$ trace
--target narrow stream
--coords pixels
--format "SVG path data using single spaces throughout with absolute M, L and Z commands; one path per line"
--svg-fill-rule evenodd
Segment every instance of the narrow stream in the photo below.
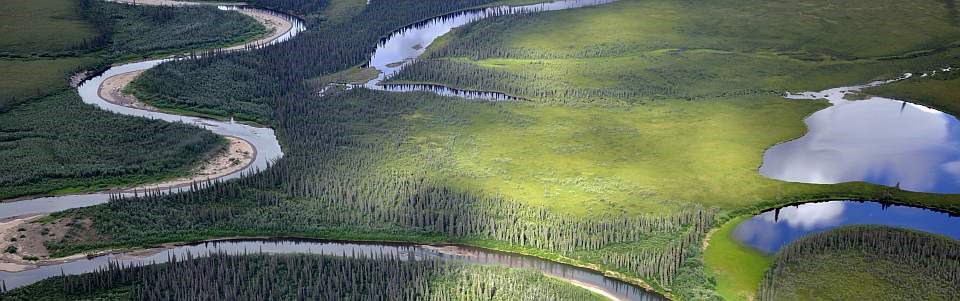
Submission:
M 574 280 L 594 287 L 623 300 L 639 300 L 643 301 L 666 300 L 662 297 L 627 283 L 611 278 L 606 277 L 599 273 L 532 257 L 461 246 L 434 246 L 410 244 L 369 243 L 287 239 L 259 239 L 255 240 L 227 240 L 179 246 L 169 249 L 160 249 L 144 252 L 108 255 L 41 267 L 21 272 L 0 272 L 0 278 L 5 282 L 8 289 L 24 286 L 48 278 L 64 274 L 71 275 L 89 272 L 104 268 L 111 262 L 126 264 L 138 263 L 143 264 L 164 263 L 172 254 L 182 259 L 186 254 L 199 255 L 220 252 L 231 254 L 267 253 L 274 254 L 313 254 L 333 256 L 374 258 L 391 255 L 411 260 L 436 259 L 448 261 L 458 261 L 474 264 L 491 264 L 538 271 L 550 276 L 568 280 Z
M 374 90 L 397 92 L 425 91 L 445 96 L 453 96 L 471 99 L 477 99 L 498 101 L 511 100 L 519 100 L 520 98 L 498 92 L 476 91 L 464 90 L 433 84 L 387 84 L 383 82 L 393 76 L 405 66 L 419 57 L 438 38 L 456 28 L 484 19 L 497 16 L 552 11 L 600 5 L 614 2 L 618 0 L 563 0 L 553 2 L 519 6 L 501 6 L 461 11 L 415 23 L 402 28 L 395 31 L 381 41 L 371 58 L 368 66 L 376 69 L 381 73 L 375 78 L 362 86 Z
M 239 177 L 243 174 L 252 173 L 266 168 L 269 163 L 282 157 L 283 153 L 273 129 L 267 128 L 260 128 L 228 121 L 221 121 L 204 118 L 177 115 L 132 108 L 114 104 L 102 99 L 98 93 L 100 87 L 104 80 L 116 75 L 134 71 L 146 70 L 165 62 L 174 60 L 174 58 L 167 58 L 130 63 L 111 67 L 99 75 L 86 80 L 78 86 L 78 92 L 84 102 L 108 111 L 131 116 L 135 116 L 196 125 L 220 135 L 237 137 L 252 143 L 256 152 L 256 157 L 250 165 L 239 171 L 218 179 L 225 180 Z M 36 198 L 4 203 L 0 203 L 0 219 L 30 214 L 49 213 L 74 208 L 85 207 L 105 203 L 111 195 L 117 195 L 115 191 Z M 217 6 L 223 10 L 253 10 L 264 13 L 282 16 L 293 23 L 291 30 L 264 45 L 258 45 L 253 48 L 267 46 L 286 41 L 305 30 L 304 24 L 295 17 L 268 10 L 247 6 L 229 6 Z M 167 189 L 171 191 L 176 191 L 184 187 L 180 186 Z

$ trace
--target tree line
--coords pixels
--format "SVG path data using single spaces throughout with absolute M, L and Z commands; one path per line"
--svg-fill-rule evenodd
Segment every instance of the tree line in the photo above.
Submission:
M 891 300 L 927 298 L 954 300 L 960 298 L 960 242 L 950 238 L 916 231 L 877 226 L 855 226 L 810 235 L 787 245 L 778 252 L 772 267 L 767 271 L 761 283 L 758 294 L 759 300 L 782 300 L 794 298 L 798 287 L 806 287 L 807 282 L 816 283 L 810 278 L 860 276 L 856 271 L 850 275 L 810 275 L 802 267 L 812 265 L 832 265 L 834 261 L 850 256 L 869 263 L 870 270 L 864 272 L 878 278 L 895 289 L 896 295 L 883 296 Z
M 4 300 L 73 299 L 80 297 L 138 300 L 436 300 L 603 300 L 600 296 L 581 288 L 544 276 L 538 272 L 495 266 L 482 266 L 436 259 L 412 260 L 398 256 L 368 258 L 361 256 L 335 257 L 303 254 L 293 255 L 275 255 L 263 254 L 231 255 L 223 253 L 213 253 L 198 257 L 188 254 L 179 258 L 171 254 L 169 263 L 144 265 L 138 264 L 124 266 L 113 263 L 97 271 L 80 275 L 60 276 L 2 294 Z
M 648 99 L 663 97 L 675 97 L 679 94 L 671 87 L 652 84 L 640 84 L 619 88 L 588 88 L 565 84 L 566 80 L 561 77 L 542 72 L 518 71 L 508 71 L 482 67 L 472 62 L 453 59 L 427 59 L 417 61 L 404 67 L 393 77 L 389 78 L 388 83 L 405 83 L 410 82 L 443 84 L 463 89 L 482 91 L 492 91 L 515 95 L 540 102 L 555 103 L 575 103 L 626 100 L 642 97 Z

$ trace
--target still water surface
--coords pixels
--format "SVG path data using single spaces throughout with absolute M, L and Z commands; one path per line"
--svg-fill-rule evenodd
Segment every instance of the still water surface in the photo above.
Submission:
M 896 205 L 885 205 L 881 203 L 869 201 L 831 201 L 827 202 L 809 203 L 764 212 L 740 223 L 734 231 L 735 238 L 742 243 L 768 254 L 773 254 L 785 245 L 809 234 L 826 231 L 837 227 L 855 225 L 882 225 L 923 231 L 960 239 L 960 217 L 941 212 L 915 207 Z
M 881 81 L 859 86 L 836 88 L 818 92 L 810 92 L 788 95 L 794 99 L 828 99 L 832 106 L 817 112 L 806 119 L 807 133 L 799 139 L 779 144 L 766 151 L 760 171 L 764 175 L 771 178 L 793 182 L 828 184 L 857 181 L 861 181 L 913 191 L 937 193 L 960 193 L 960 122 L 955 117 L 937 110 L 904 101 L 874 96 L 864 100 L 846 100 L 846 96 L 868 87 L 876 86 L 911 77 L 907 75 L 901 78 L 889 81 Z M 951 71 L 945 67 L 942 72 Z

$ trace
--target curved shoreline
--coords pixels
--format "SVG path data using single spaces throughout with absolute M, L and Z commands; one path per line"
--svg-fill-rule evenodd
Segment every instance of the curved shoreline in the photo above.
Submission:
M 607 280 L 612 280 L 636 289 L 645 294 L 645 298 L 657 298 L 671 300 L 676 298 L 667 292 L 655 290 L 641 280 L 628 277 L 588 265 L 570 263 L 531 254 L 464 243 L 424 242 L 379 240 L 333 239 L 299 236 L 283 235 L 279 236 L 238 236 L 214 238 L 190 241 L 163 243 L 156 247 L 143 247 L 105 250 L 87 254 L 76 254 L 66 257 L 37 261 L 32 263 L 24 261 L 7 266 L 0 264 L 0 273 L 14 273 L 30 271 L 41 268 L 77 262 L 81 260 L 94 260 L 109 256 L 115 259 L 141 259 L 166 252 L 172 252 L 180 248 L 210 244 L 254 242 L 263 243 L 290 243 L 294 244 L 309 243 L 353 244 L 362 246 L 401 247 L 419 248 L 440 254 L 463 258 L 476 258 L 478 252 L 484 255 L 499 255 L 535 260 L 589 273 Z M 619 297 L 612 292 L 593 284 L 584 282 L 563 274 L 553 274 L 542 271 L 546 277 L 551 277 L 594 292 L 612 300 L 632 300 Z M 520 267 L 524 269 L 538 270 L 538 267 Z M 340 253 L 331 256 L 342 256 Z
M 10 229 L 29 227 L 24 226 L 52 212 L 68 208 L 88 206 L 105 202 L 111 195 L 135 195 L 140 191 L 173 191 L 196 183 L 239 176 L 259 161 L 264 161 L 254 142 L 227 132 L 218 134 L 226 138 L 229 144 L 226 149 L 201 160 L 199 165 L 190 167 L 191 175 L 129 186 L 123 186 L 90 192 L 61 195 L 42 195 L 24 196 L 0 201 L 0 208 L 8 208 L 7 214 L 0 217 L 0 234 L 6 236 Z M 72 80 L 84 78 L 75 85 L 79 92 L 85 90 L 84 84 L 105 76 L 95 88 L 95 96 L 108 104 L 131 109 L 133 111 L 119 111 L 101 106 L 101 109 L 127 115 L 161 119 L 171 122 L 176 120 L 163 119 L 161 115 L 174 116 L 122 94 L 122 89 L 144 71 L 177 56 L 165 59 L 137 61 L 116 65 L 99 74 L 91 74 L 85 71 L 73 76 Z M 221 50 L 236 51 L 262 47 L 278 41 L 282 38 L 294 35 L 295 18 L 265 10 L 247 9 L 240 7 L 221 7 L 221 9 L 234 9 L 257 20 L 269 30 L 263 37 Z M 88 255 L 78 254 L 61 258 L 39 259 L 37 255 L 46 256 L 47 252 L 44 246 L 38 253 L 24 254 L 0 254 L 0 271 L 25 270 L 45 265 L 63 263 L 82 258 Z M 130 5 L 212 5 L 220 3 L 184 3 L 165 0 L 149 0 L 145 1 L 117 0 L 112 2 Z M 195 125 L 202 128 L 217 127 L 218 121 L 192 117 Z M 135 70 L 107 76 L 111 69 L 123 69 L 128 66 L 135 66 Z M 254 131 L 245 135 L 261 136 L 257 128 L 246 127 Z M 30 209 L 33 202 L 46 209 Z M 272 129 L 264 128 L 272 137 L 276 140 Z M 3 245 L 14 245 L 13 241 L 3 241 Z M 141 114 L 142 112 L 154 112 L 160 115 Z M 276 152 L 282 153 L 278 144 Z M 26 260 L 25 258 L 38 258 L 38 260 Z M 21 246 L 26 241 L 15 244 Z M 262 143 L 264 138 L 257 138 Z
M 237 45 L 221 49 L 227 51 L 236 51 L 265 46 L 275 42 L 284 36 L 290 34 L 294 27 L 293 22 L 267 10 L 260 11 L 239 9 L 238 12 L 254 18 L 268 29 L 267 34 L 252 41 L 245 42 Z M 162 185 L 168 182 L 177 180 L 181 177 L 139 184 L 134 187 L 115 187 L 104 190 L 97 190 L 80 193 L 58 194 L 38 194 L 21 196 L 7 199 L 0 199 L 0 204 L 21 202 L 39 198 L 58 197 L 64 197 L 72 195 L 90 195 L 104 193 L 122 193 L 145 187 L 152 189 L 168 189 L 189 186 L 189 183 L 176 185 Z M 142 102 L 113 97 L 108 93 L 104 93 L 105 86 L 116 77 L 127 76 L 124 80 L 120 90 L 146 69 L 118 74 L 105 79 L 98 88 L 97 93 L 101 98 L 113 104 L 129 108 L 160 113 L 171 113 Z M 110 2 L 128 5 L 158 5 L 175 6 L 198 5 L 247 5 L 243 3 L 207 3 L 185 2 L 169 0 L 105 0 Z M 205 180 L 213 180 L 237 174 L 257 161 L 258 151 L 251 141 L 236 136 L 224 135 L 223 136 L 241 139 L 251 146 L 253 155 L 249 162 L 244 162 L 240 168 Z M 83 71 L 71 77 L 73 87 L 78 87 L 85 82 L 102 74 L 92 74 L 87 71 Z M 155 60 L 146 60 L 123 63 L 114 67 L 153 61 Z M 176 54 L 167 58 L 175 58 Z M 195 168 L 200 166 L 192 166 L 191 170 Z
M 938 120 L 919 113 L 937 113 L 956 119 L 957 117 L 924 105 L 905 100 L 880 97 L 871 97 L 861 100 L 848 98 L 864 90 L 914 78 L 916 74 L 908 72 L 891 79 L 877 80 L 862 84 L 796 93 L 787 92 L 783 97 L 792 100 L 827 100 L 830 106 L 811 113 L 803 119 L 805 130 L 802 135 L 773 144 L 764 150 L 761 162 L 756 171 L 766 178 L 793 183 L 822 184 L 836 184 L 862 182 L 889 187 L 906 192 L 929 193 L 949 195 L 958 193 L 960 187 L 946 183 L 960 177 L 945 174 L 941 165 L 949 163 L 958 154 L 956 150 L 944 149 L 943 146 L 956 141 L 957 137 L 938 138 L 935 133 L 927 136 L 916 134 L 917 129 Z M 948 66 L 929 71 L 918 72 L 921 77 L 954 71 L 953 67 Z M 907 167 L 897 163 L 907 159 L 930 158 L 916 162 L 917 166 Z M 892 139 L 908 146 L 896 146 L 882 142 Z M 852 141 L 845 143 L 834 142 L 829 144 L 820 141 L 834 141 L 841 139 Z M 886 151 L 863 151 L 864 147 L 876 149 L 893 149 Z M 899 106 L 899 113 L 890 113 L 894 106 Z M 884 174 L 876 175 L 876 169 L 885 169 Z M 947 131 L 956 126 L 947 121 Z M 929 176 L 916 176 L 916 172 L 923 172 Z M 842 120 L 866 120 L 861 122 L 846 122 Z M 908 139 L 905 131 L 914 130 Z M 835 166 L 817 162 L 835 162 Z M 936 153 L 930 153 L 934 149 L 942 149 Z M 877 131 L 889 133 L 881 135 Z

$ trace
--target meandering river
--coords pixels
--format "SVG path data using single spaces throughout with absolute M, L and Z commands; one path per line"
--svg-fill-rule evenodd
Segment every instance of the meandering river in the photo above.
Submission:
M 495 264 L 538 271 L 602 293 L 609 297 L 620 300 L 665 300 L 662 296 L 648 292 L 637 286 L 608 277 L 593 271 L 531 257 L 462 246 L 434 246 L 411 244 L 337 242 L 293 239 L 259 239 L 255 240 L 230 240 L 178 246 L 145 252 L 141 251 L 113 254 L 46 265 L 18 272 L 0 272 L 0 279 L 11 289 L 63 274 L 80 274 L 106 267 L 110 262 L 147 264 L 166 262 L 171 254 L 181 256 L 187 254 L 202 255 L 211 252 L 223 252 L 237 254 L 248 252 L 276 253 L 280 254 L 303 253 L 337 256 L 352 256 L 362 254 L 369 256 L 402 255 L 411 260 L 435 258 L 478 264 Z M 414 42 L 425 46 L 452 28 L 495 15 L 575 8 L 612 2 L 612 0 L 568 0 L 541 4 L 514 7 L 508 6 L 469 10 L 426 20 L 397 30 L 380 44 L 371 61 L 371 65 L 381 71 L 380 80 L 370 83 L 368 88 L 398 92 L 427 90 L 446 95 L 488 99 L 515 99 L 498 93 L 464 91 L 437 86 L 415 85 L 405 87 L 376 85 L 399 66 L 381 62 L 397 59 L 405 62 L 421 54 L 423 49 L 415 49 L 409 44 Z M 221 178 L 229 179 L 266 168 L 269 162 L 280 158 L 283 153 L 273 130 L 236 123 L 133 108 L 110 103 L 98 94 L 103 81 L 113 76 L 130 72 L 146 70 L 165 62 L 183 58 L 168 58 L 131 63 L 115 66 L 94 77 L 87 79 L 78 86 L 78 91 L 84 102 L 114 113 L 197 125 L 220 135 L 238 137 L 251 143 L 257 149 L 255 161 L 244 169 Z M 0 204 L 0 219 L 32 214 L 46 213 L 101 204 L 118 192 L 108 192 L 36 198 Z M 290 39 L 305 29 L 303 23 L 295 17 L 282 15 L 293 24 L 292 29 L 267 43 L 232 48 L 238 51 L 251 47 L 263 47 Z M 228 5 L 218 7 L 225 10 L 256 10 L 261 13 L 282 14 L 253 7 Z M 144 4 L 165 4 L 164 0 L 158 0 Z M 173 191 L 179 188 L 166 188 Z
M 424 91 L 446 96 L 499 101 L 504 100 L 517 100 L 517 97 L 498 92 L 464 90 L 433 84 L 389 84 L 383 83 L 421 55 L 438 38 L 456 28 L 484 19 L 497 16 L 552 11 L 593 6 L 611 3 L 618 0 L 565 0 L 552 2 L 520 6 L 501 6 L 461 11 L 426 20 L 412 24 L 395 31 L 380 42 L 367 65 L 379 71 L 379 76 L 361 86 L 369 89 L 396 92 Z
M 252 126 L 228 121 L 224 121 L 159 112 L 117 105 L 106 100 L 100 96 L 99 91 L 104 81 L 113 76 L 130 72 L 146 70 L 165 62 L 183 58 L 166 58 L 131 63 L 114 66 L 96 76 L 86 79 L 76 88 L 83 101 L 105 110 L 125 115 L 192 124 L 209 130 L 220 135 L 236 137 L 247 141 L 255 148 L 256 155 L 252 163 L 238 171 L 219 178 L 225 180 L 239 177 L 243 174 L 252 173 L 266 168 L 269 162 L 279 159 L 283 153 L 273 129 Z M 0 203 L 0 219 L 32 214 L 49 213 L 74 208 L 91 206 L 104 203 L 113 195 L 122 194 L 116 190 L 96 193 L 78 194 L 27 199 L 12 202 Z M 290 29 L 266 43 L 249 43 L 228 49 L 235 51 L 242 51 L 248 48 L 264 47 L 289 40 L 304 30 L 304 24 L 297 18 L 272 11 L 248 6 L 222 5 L 218 9 L 247 11 L 254 13 L 280 16 L 293 24 Z M 183 185 L 163 188 L 168 191 L 176 191 L 184 188 Z
M 51 265 L 16 273 L 0 272 L 0 278 L 5 282 L 8 290 L 62 274 L 70 275 L 85 273 L 104 268 L 111 262 L 126 264 L 147 264 L 167 262 L 172 254 L 183 259 L 187 253 L 197 256 L 220 252 L 230 254 L 264 253 L 269 254 L 312 254 L 332 256 L 374 258 L 388 256 L 398 257 L 411 260 L 438 259 L 448 261 L 458 261 L 473 264 L 491 264 L 538 271 L 542 272 L 546 275 L 578 283 L 589 288 L 602 291 L 606 295 L 619 300 L 639 300 L 644 301 L 667 300 L 662 297 L 627 283 L 604 276 L 597 272 L 526 256 L 461 246 L 435 246 L 410 244 L 373 243 L 288 239 L 243 239 L 207 242 L 125 254 L 114 254 L 78 260 L 56 265 Z
M 863 181 L 917 191 L 948 193 L 960 193 L 960 123 L 952 116 L 932 109 L 902 101 L 877 97 L 853 101 L 844 98 L 867 87 L 889 83 L 885 82 L 789 95 L 798 99 L 829 99 L 832 106 L 815 113 L 806 120 L 809 130 L 805 136 L 773 147 L 766 152 L 760 172 L 769 177 L 788 181 L 812 183 L 831 183 Z M 205 254 L 209 252 L 228 252 L 305 253 L 344 256 L 351 254 L 365 254 L 369 256 L 403 255 L 412 260 L 435 258 L 481 264 L 497 264 L 541 271 L 546 274 L 597 288 L 614 297 L 627 300 L 662 300 L 660 296 L 592 271 L 529 257 L 465 247 L 439 247 L 411 244 L 361 243 L 279 239 L 275 240 L 234 240 L 179 246 L 157 250 L 149 254 L 138 253 L 114 254 L 44 266 L 21 272 L 0 272 L 0 277 L 10 289 L 64 273 L 77 274 L 103 268 L 108 262 L 137 263 L 165 262 L 170 254 Z M 788 207 L 760 214 L 740 224 L 735 231 L 736 239 L 769 254 L 804 235 L 845 225 L 864 224 L 882 224 L 921 230 L 960 238 L 960 219 L 944 213 L 906 206 L 888 206 L 873 202 L 835 201 Z M 382 83 L 419 56 L 432 42 L 452 29 L 493 16 L 565 9 L 604 4 L 616 0 L 567 0 L 535 5 L 496 7 L 461 11 L 415 23 L 395 31 L 379 43 L 368 64 L 379 71 L 379 77 L 361 86 L 371 89 L 396 92 L 426 91 L 448 96 L 490 100 L 514 100 L 518 98 L 503 93 L 461 90 L 443 86 L 422 84 L 402 85 Z M 113 104 L 98 96 L 99 88 L 105 79 L 118 74 L 148 69 L 174 59 L 158 59 L 115 66 L 79 85 L 78 91 L 84 101 L 109 111 L 127 115 L 194 124 L 222 135 L 238 137 L 253 144 L 258 154 L 253 163 L 241 171 L 224 177 L 228 179 L 265 168 L 269 162 L 284 155 L 273 130 L 229 122 L 143 110 Z M 105 203 L 113 192 L 38 198 L 0 204 L 0 219 L 28 214 L 45 213 Z M 291 16 L 282 15 L 295 25 L 292 29 L 268 43 L 254 46 L 261 47 L 290 39 L 305 29 L 301 21 Z M 260 10 L 245 6 L 220 6 L 232 10 Z

